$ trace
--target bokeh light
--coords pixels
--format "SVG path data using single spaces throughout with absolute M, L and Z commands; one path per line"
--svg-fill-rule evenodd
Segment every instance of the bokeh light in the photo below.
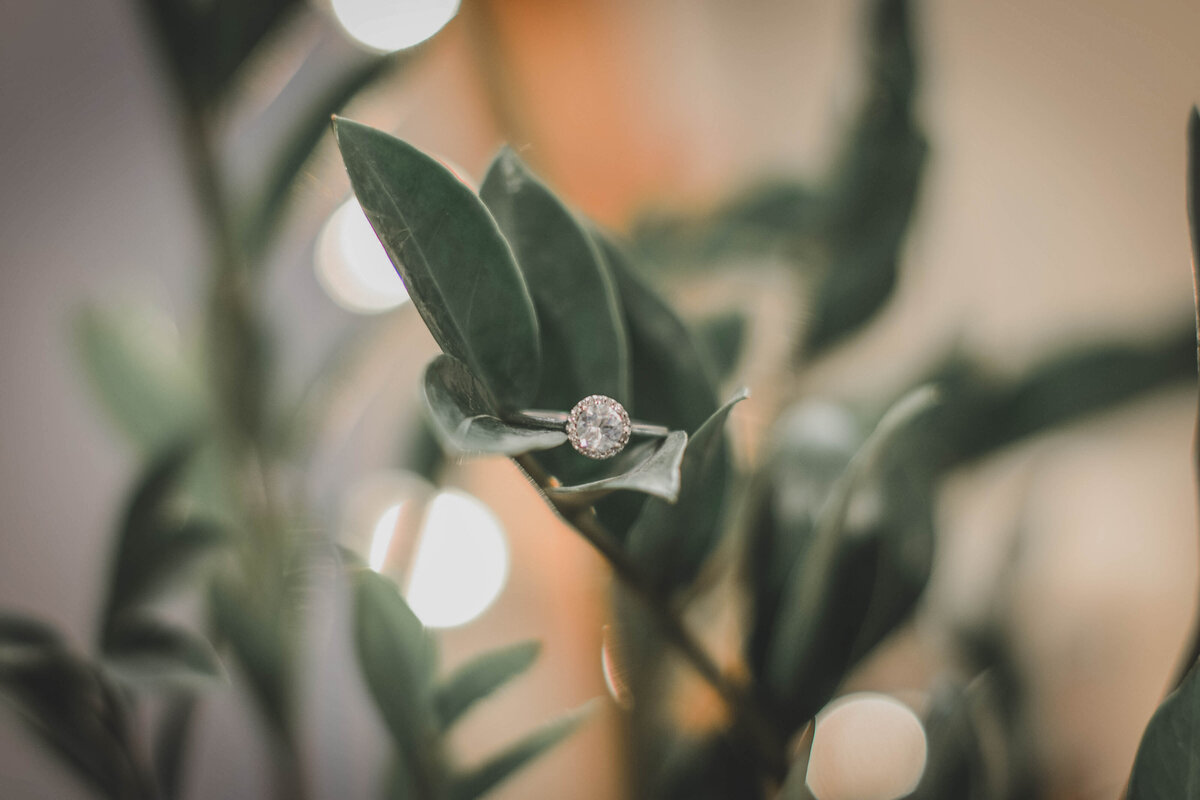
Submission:
M 314 266 L 318 280 L 329 296 L 340 306 L 355 313 L 378 313 L 395 308 L 408 300 L 407 290 L 370 225 L 357 200 L 353 196 L 332 214 L 318 237 L 314 259 Z
M 507 580 L 509 564 L 508 547 L 501 524 L 488 507 L 474 497 L 457 490 L 443 490 L 438 493 L 429 504 L 416 548 L 405 594 L 411 608 L 426 626 L 438 628 L 455 627 L 471 621 L 488 609 L 501 592 Z
M 390 52 L 414 46 L 433 36 L 455 16 L 459 7 L 459 0 L 332 0 L 332 8 L 339 22 L 349 35 L 366 47 L 381 52 Z
M 889 696 L 875 693 L 859 693 L 846 696 L 827 706 L 817 718 L 807 777 L 808 787 L 819 800 L 894 800 L 910 794 L 916 787 L 924 771 L 927 754 L 927 743 L 922 723 L 908 706 Z

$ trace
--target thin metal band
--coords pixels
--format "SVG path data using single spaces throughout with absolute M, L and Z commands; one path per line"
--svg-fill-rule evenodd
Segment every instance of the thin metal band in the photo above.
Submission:
M 557 430 L 563 430 L 569 418 L 569 413 L 541 410 L 526 410 L 519 413 L 519 421 L 533 426 Z M 663 438 L 669 435 L 670 431 L 666 426 L 631 421 L 631 434 L 647 437 Z

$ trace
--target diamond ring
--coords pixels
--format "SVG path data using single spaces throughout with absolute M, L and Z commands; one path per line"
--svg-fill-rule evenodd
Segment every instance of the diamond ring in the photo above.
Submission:
M 618 401 L 604 395 L 591 395 L 579 401 L 568 413 L 537 410 L 522 411 L 520 415 L 522 421 L 535 426 L 565 431 L 571 444 L 576 451 L 592 459 L 607 459 L 620 453 L 634 434 L 650 437 L 666 437 L 670 430 L 663 426 L 631 421 L 628 413 Z

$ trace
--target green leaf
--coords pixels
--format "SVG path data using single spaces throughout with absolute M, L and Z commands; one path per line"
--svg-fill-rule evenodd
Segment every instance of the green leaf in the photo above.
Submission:
M 674 503 L 678 498 L 681 485 L 681 468 L 688 444 L 688 435 L 682 431 L 672 431 L 648 456 L 637 462 L 628 470 L 615 475 L 579 485 L 547 488 L 546 493 L 553 498 L 566 499 L 585 505 L 591 505 L 601 498 L 615 491 L 624 490 L 638 492 L 657 497 L 669 503 Z
M 1193 668 L 1183 683 L 1167 697 L 1152 717 L 1143 735 L 1134 763 L 1126 800 L 1197 800 L 1200 796 L 1200 670 Z
M 442 350 L 464 362 L 494 398 L 502 412 L 526 408 L 536 394 L 542 367 L 538 328 L 532 300 L 509 247 L 491 216 L 473 192 L 440 163 L 387 133 L 337 117 L 333 128 L 355 193 L 391 259 L 404 280 L 411 298 Z
M 208 641 L 189 631 L 146 616 L 129 615 L 122 618 L 113 626 L 105 643 L 105 665 L 113 675 L 127 682 L 175 685 L 194 685 L 208 682 L 221 676 L 222 672 L 217 655 Z
M 78 313 L 74 321 L 74 341 L 92 390 L 114 423 L 141 450 L 152 452 L 198 426 L 203 415 L 201 390 L 192 367 L 172 344 L 175 338 L 169 328 L 169 323 L 144 310 L 123 309 L 119 312 L 90 307 Z
M 872 489 L 870 481 L 877 480 L 887 451 L 910 424 L 937 403 L 938 393 L 928 386 L 913 391 L 888 410 L 822 501 L 810 540 L 789 569 L 767 654 L 763 681 L 777 715 L 791 728 L 805 723 L 824 704 L 850 664 L 895 625 L 897 613 L 906 612 L 914 599 L 906 581 L 898 589 L 890 584 L 899 576 L 886 572 L 886 592 L 896 591 L 905 603 L 875 602 L 880 576 L 881 553 L 888 544 L 887 535 L 855 535 L 849 516 L 853 501 Z M 916 558 L 925 571 L 917 581 L 916 593 L 923 587 L 929 559 L 929 535 L 924 535 Z M 899 547 L 900 559 L 912 545 Z M 903 576 L 905 563 L 895 569 Z
M 184 693 L 169 698 L 159 720 L 154 740 L 153 757 L 157 782 L 165 800 L 175 800 L 182 796 L 185 773 L 186 751 L 197 701 L 193 693 Z
M 60 646 L 63 642 L 60 634 L 52 627 L 36 619 L 6 612 L 0 611 L 0 659 L 3 659 L 4 648 L 45 647 Z
M 146 775 L 141 774 L 132 752 L 129 737 L 129 714 L 119 694 L 95 667 L 60 646 L 31 646 L 18 650 L 0 648 L 0 700 L 11 707 L 34 735 L 80 779 L 103 797 L 151 797 Z
M 286 626 L 281 623 L 281 609 L 273 602 L 227 581 L 216 582 L 210 593 L 210 605 L 214 627 L 219 635 L 227 644 L 264 718 L 276 735 L 284 742 L 291 741 L 293 716 L 292 701 L 292 677 L 289 667 L 292 650 Z
M 616 245 L 597 234 L 597 240 L 617 286 L 628 332 L 631 360 L 633 403 L 627 407 L 633 417 L 640 420 L 664 425 L 673 430 L 696 431 L 718 407 L 716 393 L 696 344 L 685 326 L 667 304 L 636 275 L 625 256 Z
M 540 327 L 543 362 L 541 381 L 534 403 L 538 408 L 568 409 L 585 396 L 599 393 L 629 404 L 629 378 L 628 347 L 615 286 L 595 243 L 560 200 L 537 178 L 511 149 L 505 146 L 495 158 L 480 189 L 480 197 L 491 212 L 512 249 L 519 268 L 532 295 Z
M 513 455 L 560 446 L 567 441 L 566 432 L 508 424 L 493 415 L 486 393 L 464 364 L 451 356 L 441 355 L 427 366 L 424 377 L 424 398 L 435 433 L 445 448 L 464 454 L 494 454 Z
M 318 87 L 313 86 L 314 81 L 307 76 L 310 71 L 328 71 L 327 59 L 319 51 L 310 56 L 264 114 L 279 128 L 287 130 L 286 138 L 275 150 L 260 193 L 255 199 L 243 235 L 250 253 L 263 253 L 286 212 L 292 187 L 308 160 L 327 134 L 331 116 L 339 112 L 360 92 L 391 71 L 396 64 L 407 59 L 408 55 L 396 54 L 385 57 L 372 56 L 356 59 Z
M 475 704 L 529 668 L 538 656 L 542 645 L 536 641 L 527 641 L 487 653 L 467 663 L 439 687 L 436 698 L 437 710 L 442 730 L 448 729 Z
M 749 396 L 744 388 L 708 419 L 690 439 L 681 464 L 681 487 L 677 501 L 673 503 L 654 497 L 647 502 L 629 534 L 627 546 L 631 556 L 642 566 L 645 575 L 655 589 L 662 591 L 678 590 L 689 585 L 716 544 L 721 527 L 729 473 L 724 433 L 728 416 L 734 405 Z
M 701 350 L 706 356 L 712 367 L 712 374 L 719 381 L 724 381 L 734 373 L 743 350 L 747 321 L 745 315 L 739 311 L 727 311 L 702 320 L 696 329 Z
M 449 800 L 473 800 L 485 795 L 527 764 L 544 753 L 574 732 L 592 711 L 593 704 L 590 703 L 544 726 L 472 770 L 455 778 L 450 787 Z
M 416 785 L 428 793 L 439 783 L 440 755 L 433 747 L 437 740 L 438 722 L 435 700 L 435 678 L 437 655 L 434 641 L 405 602 L 392 582 L 368 569 L 355 573 L 355 640 L 359 664 L 369 691 Z
M 212 525 L 198 520 L 182 518 L 177 506 L 184 471 L 192 455 L 192 446 L 187 443 L 176 443 L 162 451 L 144 472 L 128 504 L 116 543 L 101 629 L 102 647 L 106 647 L 111 626 L 130 610 L 144 603 L 166 587 L 199 557 L 223 542 L 222 533 Z

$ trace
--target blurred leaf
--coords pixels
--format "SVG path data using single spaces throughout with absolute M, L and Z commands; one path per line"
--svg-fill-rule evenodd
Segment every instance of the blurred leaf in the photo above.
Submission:
M 32 618 L 0 611 L 0 660 L 4 659 L 4 648 L 47 647 L 60 646 L 63 640 L 57 630 L 43 622 Z
M 473 800 L 485 795 L 527 764 L 544 753 L 574 732 L 592 711 L 594 704 L 590 703 L 544 726 L 472 770 L 455 778 L 448 793 L 449 800 Z
M 76 775 L 101 795 L 112 798 L 153 798 L 152 790 L 134 759 L 128 737 L 128 710 L 122 705 L 117 693 L 94 667 L 59 646 L 33 645 L 20 649 L 0 649 L 0 700 L 6 701 L 43 744 L 74 771 Z
M 536 408 L 568 409 L 585 396 L 599 393 L 629 404 L 629 365 L 628 346 L 615 285 L 595 244 L 563 203 L 537 178 L 511 149 L 505 146 L 494 159 L 480 188 L 480 198 L 491 212 L 511 247 L 534 301 L 540 330 L 543 361 L 541 384 L 533 401 Z
M 532 666 L 542 648 L 538 641 L 527 641 L 493 651 L 478 657 L 465 665 L 439 687 L 436 698 L 437 710 L 442 730 L 448 729 L 475 704 Z
M 128 504 L 116 544 L 101 628 L 102 648 L 107 649 L 112 626 L 131 609 L 144 602 L 163 589 L 197 558 L 220 543 L 223 537 L 215 527 L 194 519 L 184 519 L 177 507 L 184 471 L 192 454 L 192 446 L 187 443 L 178 443 L 163 450 L 148 467 L 141 478 Z
M 672 431 L 648 456 L 634 464 L 630 469 L 609 477 L 579 485 L 547 488 L 546 493 L 553 498 L 570 499 L 584 505 L 591 505 L 602 497 L 619 490 L 629 490 L 654 496 L 672 504 L 678 499 L 681 483 L 681 467 L 688 444 L 688 435 L 682 431 Z
M 745 315 L 739 311 L 727 311 L 702 320 L 696 329 L 701 350 L 706 354 L 709 362 L 712 366 L 712 373 L 719 383 L 729 378 L 734 372 L 742 355 L 747 323 Z
M 435 642 L 405 602 L 392 582 L 369 570 L 355 572 L 355 639 L 360 667 L 371 695 L 420 793 L 419 797 L 434 796 L 440 783 L 441 755 L 436 749 L 438 722 L 434 685 L 437 657 Z
M 883 521 L 893 512 L 886 504 L 909 494 L 908 488 L 870 500 L 870 493 L 883 491 L 878 485 L 872 489 L 870 481 L 880 479 L 880 464 L 901 433 L 937 402 L 937 392 L 927 385 L 910 393 L 889 409 L 823 499 L 810 539 L 791 566 L 785 582 L 764 665 L 763 683 L 773 709 L 789 731 L 803 724 L 825 704 L 851 664 L 869 650 L 906 613 L 924 585 L 931 556 L 931 532 L 921 517 L 916 520 L 919 547 L 912 554 L 908 519 L 889 520 L 876 535 L 854 535 L 851 507 L 864 502 L 875 507 L 873 518 Z M 902 537 L 893 553 L 898 564 L 881 557 L 894 536 Z M 891 596 L 875 600 L 882 584 Z M 907 558 L 916 558 L 916 567 L 908 566 Z M 909 580 L 908 570 L 918 573 Z M 919 500 L 918 508 L 929 508 Z
M 275 152 L 260 195 L 256 199 L 243 235 L 250 253 L 262 253 L 270 241 L 285 212 L 293 184 L 314 151 L 328 133 L 331 116 L 339 112 L 359 93 L 386 74 L 406 56 L 393 55 L 385 57 L 374 56 L 356 59 L 349 65 L 340 66 L 340 73 L 315 93 L 309 83 L 293 78 L 272 105 L 302 106 L 285 121 L 288 137 Z M 298 93 L 304 93 L 301 99 L 295 98 Z
M 424 395 L 434 431 L 446 449 L 466 454 L 489 454 L 518 455 L 526 452 L 557 447 L 567 442 L 565 431 L 512 425 L 495 416 L 483 389 L 464 364 L 451 356 L 443 355 L 433 360 L 426 368 L 424 379 Z
M 1196 381 L 1196 326 L 1192 321 L 1148 343 L 1098 342 L 1052 355 L 1014 379 L 1003 379 L 961 356 L 950 357 L 926 379 L 937 383 L 947 399 L 933 436 L 940 450 L 937 459 L 943 470 L 981 458 L 1013 443 L 1135 399 L 1144 393 L 1180 381 Z
M 222 673 L 220 663 L 211 645 L 203 638 L 186 630 L 143 615 L 125 615 L 113 626 L 105 643 L 105 664 L 112 674 L 126 681 L 142 683 L 195 685 L 219 677 Z
M 1126 800 L 1197 800 L 1200 796 L 1200 671 L 1194 667 L 1181 686 L 1169 695 L 1152 717 L 1141 740 L 1134 763 Z
M 442 350 L 464 362 L 490 393 L 502 412 L 526 408 L 537 392 L 542 365 L 537 321 L 530 295 L 509 247 L 491 216 L 473 192 L 441 164 L 407 144 L 379 130 L 339 118 L 334 122 L 334 131 L 359 202 L 408 288 L 410 296 Z
M 214 103 L 228 89 L 234 75 L 258 45 L 274 30 L 278 28 L 289 13 L 302 6 L 301 0 L 212 0 L 203 4 L 184 0 L 142 0 L 142 5 L 157 31 L 161 50 L 191 105 L 200 106 Z
M 869 21 L 867 92 L 830 187 L 825 192 L 823 222 L 818 235 L 828 254 L 828 268 L 817 285 L 803 350 L 810 355 L 832 345 L 862 325 L 880 309 L 894 289 L 907 228 L 913 215 L 928 147 L 912 116 L 916 85 L 916 67 L 907 0 L 872 0 Z
M 943 800 L 950 797 L 959 800 L 986 800 L 989 796 L 986 781 L 983 744 L 969 708 L 970 698 L 964 688 L 950 684 L 939 684 L 932 693 L 928 710 L 923 721 L 926 737 L 927 755 L 925 769 L 917 787 L 910 796 L 910 800 Z
M 419 788 L 415 785 L 412 774 L 410 773 L 406 759 L 402 757 L 394 757 L 389 760 L 384 781 L 384 789 L 383 796 L 388 800 L 428 800 L 428 796 L 421 796 Z
M 260 596 L 256 596 L 228 581 L 220 581 L 215 584 L 210 594 L 210 604 L 215 629 L 228 645 L 265 719 L 282 742 L 291 742 L 293 713 L 291 697 L 292 686 L 290 666 L 291 648 L 281 617 L 281 610 L 275 603 Z
M 189 692 L 169 698 L 160 718 L 154 741 L 153 755 L 157 782 L 164 800 L 176 800 L 182 796 L 185 767 L 186 748 L 196 705 L 195 696 Z
M 724 435 L 727 418 L 734 405 L 749 396 L 744 388 L 708 419 L 689 440 L 681 465 L 681 487 L 677 501 L 673 504 L 658 498 L 650 498 L 629 533 L 627 548 L 655 590 L 666 592 L 683 588 L 689 585 L 716 544 L 722 523 L 722 513 L 728 488 L 729 467 Z
M 144 310 L 123 309 L 119 312 L 90 307 L 78 312 L 74 321 L 75 344 L 92 389 L 114 423 L 143 451 L 155 451 L 197 426 L 202 418 L 202 393 L 192 369 L 181 353 L 171 347 L 172 336 L 164 329 L 168 325 Z

